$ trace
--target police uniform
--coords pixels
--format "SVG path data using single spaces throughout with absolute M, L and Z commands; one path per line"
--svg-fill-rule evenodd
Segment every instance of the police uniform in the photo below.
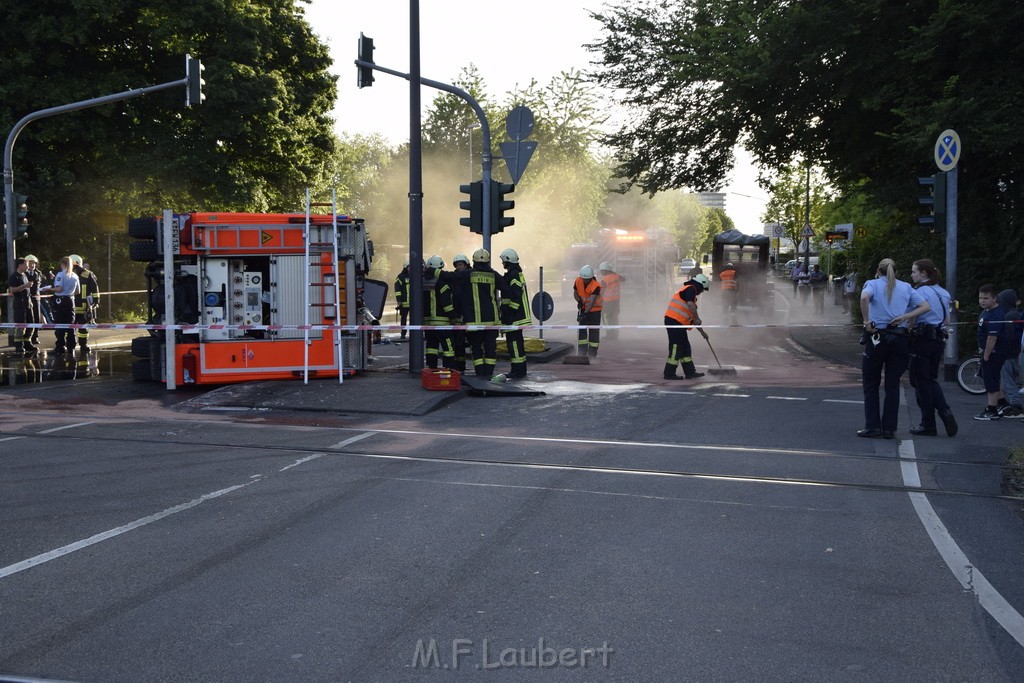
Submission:
M 910 384 L 914 387 L 917 404 L 921 411 L 921 422 L 919 427 L 910 431 L 924 434 L 936 432 L 936 412 L 948 422 L 951 412 L 938 379 L 938 372 L 944 354 L 947 322 L 951 299 L 950 293 L 939 285 L 920 285 L 916 290 L 930 305 L 930 310 L 919 316 L 910 332 L 910 343 L 911 357 L 909 367 Z

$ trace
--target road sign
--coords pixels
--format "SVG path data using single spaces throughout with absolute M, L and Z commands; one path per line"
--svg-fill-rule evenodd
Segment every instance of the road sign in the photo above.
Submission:
M 785 231 L 784 227 L 779 224 L 775 224 L 773 228 L 772 236 L 776 238 L 780 238 L 784 237 Z
M 847 240 L 849 235 L 847 232 L 831 231 L 826 231 L 825 236 L 826 242 L 831 243 L 836 241 Z
M 533 313 L 536 318 L 542 321 L 546 321 L 552 316 L 554 307 L 553 300 L 549 293 L 545 291 L 536 293 L 533 298 L 531 304 L 531 308 Z
M 864 227 L 857 227 L 854 231 L 855 236 L 860 239 L 865 238 L 867 234 L 867 229 Z
M 506 131 L 513 142 L 503 142 L 499 144 L 500 149 L 513 183 L 518 183 L 538 145 L 536 141 L 527 140 L 534 127 L 534 117 L 529 108 L 520 105 L 513 108 L 506 117 Z
M 800 233 L 800 236 L 806 238 L 812 237 L 816 234 L 814 230 L 809 224 L 805 224 Z
M 941 133 L 936 142 L 934 152 L 934 156 L 935 162 L 940 171 L 946 172 L 951 170 L 956 167 L 958 161 L 961 153 L 961 146 L 958 134 L 953 129 L 947 129 Z
M 515 141 L 525 141 L 529 136 L 533 129 L 534 123 L 534 117 L 530 109 L 524 106 L 520 105 L 513 108 L 506 117 L 506 130 L 510 138 Z

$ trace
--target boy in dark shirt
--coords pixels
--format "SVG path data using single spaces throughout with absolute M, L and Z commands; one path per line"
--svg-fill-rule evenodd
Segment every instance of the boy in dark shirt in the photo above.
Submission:
M 1002 368 L 1010 352 L 1010 326 L 1005 323 L 1005 310 L 998 304 L 996 287 L 990 283 L 979 288 L 979 303 L 982 309 L 979 319 L 978 342 L 982 357 L 981 372 L 987 394 L 987 406 L 983 412 L 975 416 L 976 420 L 990 421 L 1000 419 L 1000 407 L 1007 403 L 1000 387 L 1000 376 Z

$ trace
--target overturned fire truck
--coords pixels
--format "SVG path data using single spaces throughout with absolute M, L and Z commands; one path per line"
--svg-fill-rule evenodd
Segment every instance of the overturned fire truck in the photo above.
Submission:
M 387 294 L 387 284 L 367 278 L 374 253 L 363 220 L 335 213 L 328 214 L 174 213 L 166 210 L 160 218 L 136 218 L 128 221 L 131 260 L 147 262 L 148 323 L 168 329 L 150 329 L 149 334 L 132 340 L 134 379 L 164 381 L 169 389 L 188 384 L 225 384 L 245 381 L 318 377 L 344 377 L 367 367 L 367 330 L 322 329 L 322 326 L 357 326 L 380 318 Z

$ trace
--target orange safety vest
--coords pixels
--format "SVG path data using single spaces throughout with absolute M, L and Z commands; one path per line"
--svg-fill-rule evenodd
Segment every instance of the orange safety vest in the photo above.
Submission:
M 591 279 L 588 285 L 582 277 L 577 277 L 575 284 L 575 290 L 582 302 L 584 306 L 590 297 L 595 296 L 595 292 L 601 287 L 596 278 Z M 595 303 L 592 307 L 588 309 L 588 312 L 594 312 L 602 310 L 602 298 L 600 294 L 597 294 Z
M 683 292 L 688 288 L 692 288 L 694 285 L 686 285 L 674 294 L 664 315 L 674 320 L 683 325 L 693 325 L 696 318 L 697 306 L 696 301 L 692 302 L 687 302 L 682 299 Z
M 737 286 L 736 279 L 736 271 L 732 269 L 727 269 L 719 272 L 719 277 L 722 283 L 721 286 L 722 290 L 736 290 Z
M 621 278 L 616 272 L 611 272 L 602 278 L 601 283 L 602 289 L 601 296 L 604 302 L 618 301 L 620 298 Z

